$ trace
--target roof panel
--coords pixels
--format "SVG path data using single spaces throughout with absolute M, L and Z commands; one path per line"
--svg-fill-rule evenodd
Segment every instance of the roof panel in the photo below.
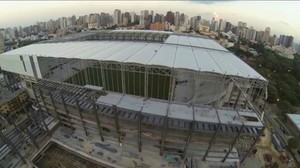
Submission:
M 167 44 L 178 44 L 178 42 L 179 36 L 177 35 L 170 35 L 165 41 L 164 43 Z
M 177 46 L 175 45 L 164 44 L 157 52 L 154 56 L 149 62 L 148 65 L 159 65 L 168 67 L 172 68 L 174 63 L 174 59 L 176 52 Z
M 229 58 L 228 59 L 232 64 L 233 65 L 243 74 L 246 76 L 250 77 L 251 78 L 257 79 L 266 80 L 265 78 L 258 73 L 243 61 L 241 60 L 237 57 L 231 53 L 223 53 L 223 57 Z
M 186 45 L 190 46 L 190 44 L 189 40 L 187 36 L 179 36 L 178 43 L 180 45 Z
M 193 52 L 194 52 L 197 63 L 199 66 L 200 71 L 207 72 L 214 72 L 218 73 L 223 74 L 223 72 L 212 58 L 205 49 L 195 48 L 193 46 Z
M 85 56 L 83 57 L 88 57 L 90 59 L 105 60 L 105 58 L 106 58 L 118 52 L 120 52 L 133 43 L 134 42 L 114 42 L 115 44 L 113 46 L 106 49 L 102 50 L 99 49 L 97 53 L 95 55 L 89 56 Z
M 180 68 L 189 69 L 197 71 L 199 70 L 198 65 L 197 65 L 193 51 L 191 47 L 183 46 L 178 46 L 177 49 L 176 55 L 175 57 L 174 68 Z
M 123 62 L 131 56 L 140 50 L 144 47 L 145 47 L 147 43 L 136 43 L 138 44 L 132 43 L 131 45 L 127 47 L 123 50 L 121 51 L 123 52 L 117 52 L 117 53 L 112 55 L 105 59 L 106 60 L 121 62 Z
M 201 43 L 197 40 L 199 38 L 193 37 L 188 37 L 189 41 L 191 46 L 198 47 L 202 47 Z
M 155 43 L 148 43 L 145 47 L 138 51 L 126 60 L 125 62 L 136 63 L 143 64 L 147 64 L 160 48 L 162 45 L 163 44 Z
M 239 71 L 235 66 L 234 67 L 230 61 L 229 60 L 227 55 L 227 57 L 222 54 L 218 51 L 207 51 L 209 54 L 214 60 L 220 68 L 224 74 L 228 75 L 243 76 L 245 75 Z

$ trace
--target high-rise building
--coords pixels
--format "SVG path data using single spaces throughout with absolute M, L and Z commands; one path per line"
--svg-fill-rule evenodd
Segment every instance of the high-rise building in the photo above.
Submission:
M 4 38 L 2 34 L 0 32 L 0 53 L 3 53 L 4 51 Z
M 218 30 L 220 31 L 224 31 L 226 26 L 226 20 L 220 19 L 219 21 L 219 25 Z
M 292 46 L 293 42 L 293 38 L 294 40 L 293 36 L 280 35 L 280 36 L 277 43 L 279 45 L 281 45 L 287 48 Z
M 168 11 L 166 15 L 165 21 L 166 21 L 172 25 L 174 25 L 174 13 L 172 11 Z
M 269 38 L 269 42 L 271 46 L 275 46 L 277 43 L 278 39 L 276 35 L 273 35 L 273 36 Z
M 263 42 L 264 33 L 266 32 L 262 31 L 258 31 L 256 37 L 256 41 L 261 42 Z
M 157 12 L 154 18 L 154 23 L 158 23 L 156 22 L 160 23 L 163 23 L 163 15 L 161 14 L 157 14 Z
M 201 16 L 194 16 L 193 18 L 192 16 L 190 23 L 190 27 L 194 30 L 198 30 L 199 29 L 199 25 L 201 20 Z
M 121 10 L 117 9 L 115 9 L 114 14 L 114 18 L 113 18 L 115 26 L 116 25 L 120 25 L 121 23 Z
M 131 12 L 130 15 L 130 20 L 131 22 L 135 22 L 136 13 L 135 12 Z
M 226 22 L 225 27 L 225 32 L 228 32 L 232 30 L 232 24 L 230 22 Z
M 177 10 L 177 12 L 175 12 L 175 16 L 174 21 L 175 26 L 178 27 L 180 24 L 180 14 Z
M 238 27 L 247 27 L 247 23 L 245 22 L 239 21 L 238 23 Z
M 149 11 L 150 10 L 144 10 L 142 11 L 141 12 L 140 21 L 140 25 L 143 26 L 144 26 L 148 23 L 146 23 L 148 19 Z
M 269 41 L 270 31 L 271 31 L 270 27 L 267 27 L 265 30 L 264 35 L 262 41 L 263 42 L 268 42 Z

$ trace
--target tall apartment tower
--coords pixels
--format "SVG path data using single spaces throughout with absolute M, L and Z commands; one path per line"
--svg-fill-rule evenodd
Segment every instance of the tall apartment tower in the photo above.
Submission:
M 144 10 L 142 11 L 141 12 L 140 21 L 140 25 L 143 26 L 144 26 L 147 20 L 149 14 L 149 10 Z
M 121 24 L 121 10 L 117 9 L 116 8 L 114 12 L 114 16 L 113 21 L 114 19 L 114 24 L 118 24 L 117 25 Z
M 262 42 L 263 41 L 264 42 L 268 42 L 270 35 L 270 31 L 271 31 L 270 27 L 267 27 L 265 30 L 263 38 Z

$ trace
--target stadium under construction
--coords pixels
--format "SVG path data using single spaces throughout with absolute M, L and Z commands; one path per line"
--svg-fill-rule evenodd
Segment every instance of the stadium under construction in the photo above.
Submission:
M 158 31 L 114 30 L 85 32 L 34 44 L 7 52 L 0 55 L 0 63 L 8 89 L 16 85 L 25 88 L 29 96 L 35 99 L 34 111 L 20 124 L 16 124 L 15 131 L 23 131 L 24 137 L 32 141 L 36 149 L 30 152 L 20 151 L 19 145 L 27 142 L 18 137 L 13 138 L 16 134 L 1 133 L 1 153 L 8 149 L 22 161 L 34 161 L 42 147 L 51 141 L 65 145 L 70 150 L 79 151 L 86 146 L 73 147 L 70 139 L 74 138 L 83 142 L 98 138 L 100 146 L 108 152 L 115 153 L 122 151 L 115 160 L 107 157 L 93 156 L 92 152 L 81 153 L 94 160 L 101 158 L 97 162 L 114 167 L 129 167 L 124 158 L 136 159 L 138 155 L 144 157 L 138 161 L 154 167 L 149 160 L 161 157 L 161 168 L 171 163 L 174 167 L 184 165 L 191 167 L 202 167 L 205 162 L 212 166 L 218 164 L 239 167 L 252 150 L 264 130 L 264 124 L 261 119 L 262 113 L 257 106 L 258 102 L 266 96 L 267 88 L 267 80 L 233 54 L 211 39 L 202 36 Z M 113 148 L 109 148 L 103 143 L 118 144 Z M 36 127 L 38 131 L 31 130 Z

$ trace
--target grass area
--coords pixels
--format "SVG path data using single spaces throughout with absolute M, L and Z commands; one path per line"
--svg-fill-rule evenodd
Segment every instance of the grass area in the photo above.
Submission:
M 95 68 L 89 67 L 79 72 L 68 79 L 64 82 L 83 86 L 87 84 L 92 85 L 99 86 L 103 87 L 104 85 L 106 90 L 116 92 L 122 93 L 122 75 L 120 70 L 104 69 L 102 72 L 100 68 Z M 163 75 L 155 74 L 148 74 L 148 96 L 152 98 L 156 98 L 161 99 L 168 100 L 170 87 L 171 87 L 171 77 Z M 125 71 L 124 75 L 125 77 L 124 84 L 125 82 L 125 90 L 126 94 L 128 94 L 140 96 L 144 96 L 145 88 L 145 75 L 143 71 L 139 72 L 135 72 Z

